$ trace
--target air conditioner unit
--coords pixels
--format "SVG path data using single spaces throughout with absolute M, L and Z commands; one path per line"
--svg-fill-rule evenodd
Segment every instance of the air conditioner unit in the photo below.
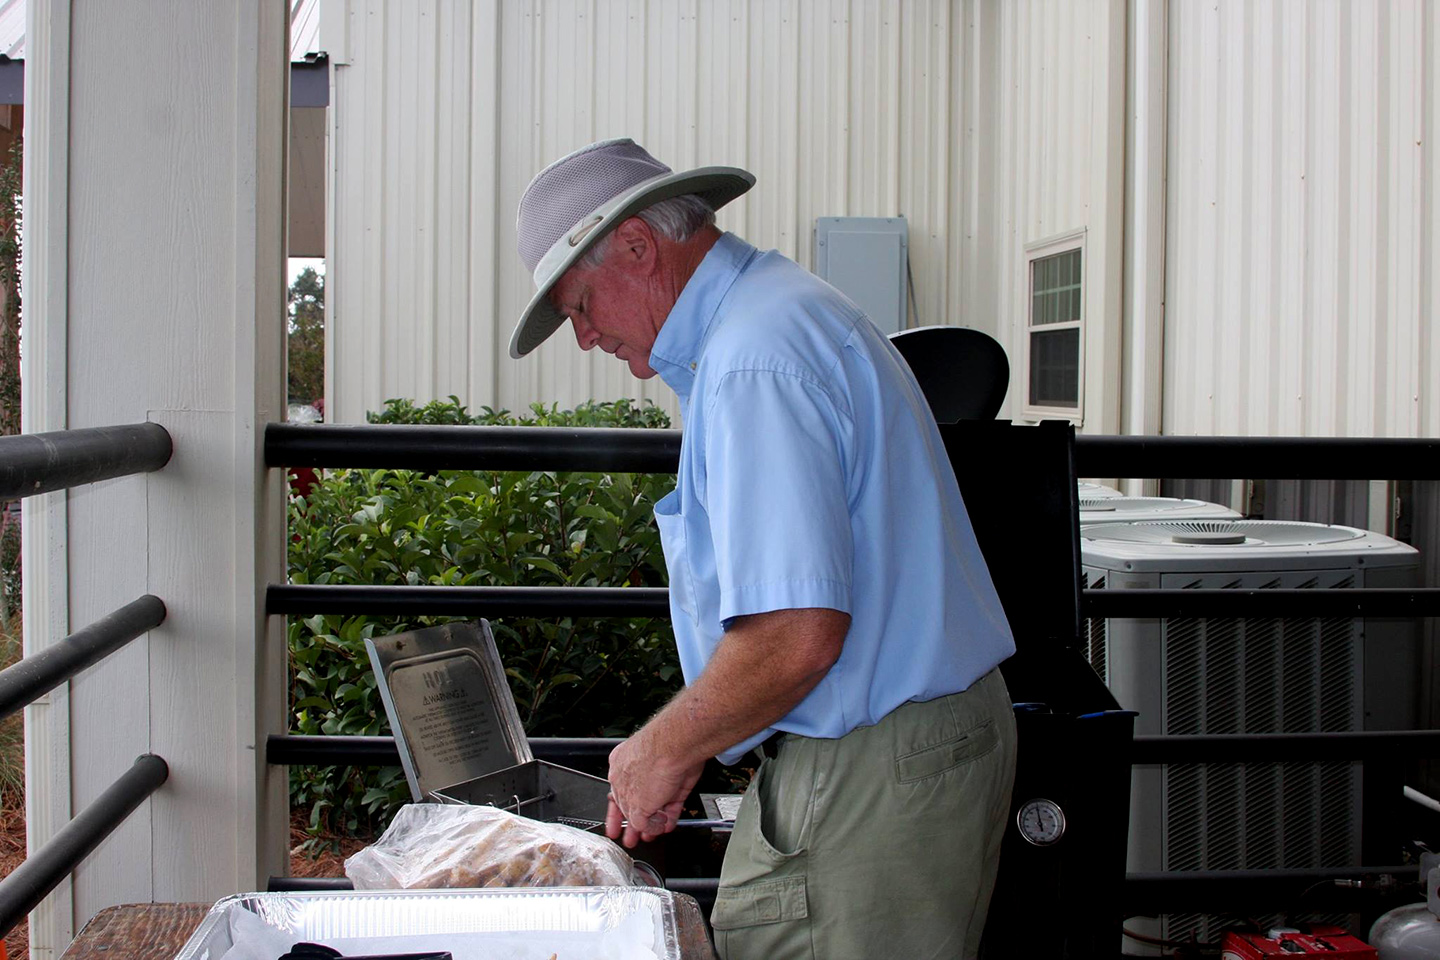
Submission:
M 1117 497 L 1124 496 L 1119 490 L 1105 485 L 1086 482 L 1077 483 L 1079 497 L 1082 501 L 1088 498 Z
M 1243 515 L 1227 507 L 1202 500 L 1160 497 L 1121 496 L 1088 498 L 1082 495 L 1079 502 L 1081 528 L 1091 524 L 1170 520 L 1227 520 L 1240 519 Z
M 1091 663 L 1124 707 L 1139 711 L 1135 733 L 1175 735 L 1411 729 L 1418 721 L 1419 631 L 1415 621 L 1301 617 L 1256 619 L 1190 618 L 1090 620 L 1086 639 Z M 1336 761 L 1229 764 L 1172 764 L 1134 769 L 1128 869 L 1133 872 L 1227 869 L 1303 868 L 1360 865 L 1361 784 L 1359 763 Z M 1341 588 L 1412 586 L 1417 580 L 1419 555 L 1415 549 L 1383 535 L 1343 526 L 1268 520 L 1194 520 L 1093 525 L 1081 531 L 1083 580 L 1088 589 L 1196 589 Z M 1153 931 L 1166 940 L 1219 940 L 1218 920 L 1203 914 L 1171 914 Z

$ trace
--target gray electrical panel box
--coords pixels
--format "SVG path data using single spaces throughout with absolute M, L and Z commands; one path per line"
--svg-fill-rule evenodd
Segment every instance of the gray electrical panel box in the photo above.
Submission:
M 906 327 L 908 227 L 905 217 L 819 217 L 815 223 L 815 273 L 854 300 L 884 334 L 894 333 Z

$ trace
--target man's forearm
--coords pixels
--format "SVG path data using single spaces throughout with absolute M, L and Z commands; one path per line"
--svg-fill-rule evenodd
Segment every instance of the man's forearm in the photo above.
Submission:
M 785 610 L 744 618 L 731 627 L 701 676 L 673 699 L 640 733 L 648 740 L 651 754 L 685 766 L 699 763 L 762 730 L 785 716 L 811 692 L 838 658 L 850 620 L 849 615 L 829 609 Z

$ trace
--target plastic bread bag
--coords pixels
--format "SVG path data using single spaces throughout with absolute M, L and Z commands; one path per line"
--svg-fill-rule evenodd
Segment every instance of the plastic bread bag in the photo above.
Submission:
M 564 825 L 538 822 L 488 805 L 411 804 L 403 806 L 379 840 L 345 860 L 345 872 L 356 889 L 587 886 L 640 886 L 632 859 L 617 844 L 602 836 Z

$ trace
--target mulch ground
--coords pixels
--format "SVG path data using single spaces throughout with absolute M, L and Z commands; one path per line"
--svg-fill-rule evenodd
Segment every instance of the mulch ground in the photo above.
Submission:
M 26 836 L 23 795 L 19 795 L 18 791 L 6 791 L 0 801 L 0 879 L 10 874 L 26 857 Z M 28 954 L 28 921 L 23 921 L 5 937 L 4 944 L 10 960 L 25 960 Z
M 290 872 L 293 877 L 344 877 L 343 861 L 373 841 L 369 839 L 324 835 L 320 838 L 322 843 L 313 845 L 310 851 L 303 850 L 303 844 L 310 838 L 307 829 L 308 819 L 304 810 L 297 810 L 292 813 L 290 837 Z

